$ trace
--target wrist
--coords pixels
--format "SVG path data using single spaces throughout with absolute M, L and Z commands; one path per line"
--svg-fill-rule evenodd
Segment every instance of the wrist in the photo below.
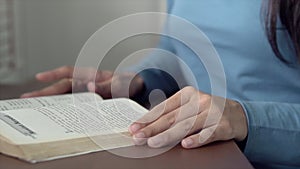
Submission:
M 247 118 L 244 110 L 241 104 L 235 101 L 232 101 L 231 104 L 231 112 L 233 115 L 233 119 L 234 119 L 233 123 L 237 125 L 234 125 L 234 132 L 235 137 L 234 137 L 236 141 L 242 141 L 246 139 L 248 131 Z

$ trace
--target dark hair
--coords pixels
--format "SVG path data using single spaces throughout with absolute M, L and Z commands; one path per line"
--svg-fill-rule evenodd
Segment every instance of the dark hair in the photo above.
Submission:
M 289 63 L 284 57 L 282 53 L 280 51 L 278 46 L 277 37 L 277 32 L 278 26 L 277 28 L 278 19 L 280 19 L 283 25 L 289 34 L 291 39 L 293 43 L 293 46 L 298 57 L 298 61 L 300 62 L 300 0 L 268 0 L 266 4 L 265 3 L 266 10 L 264 10 L 265 12 L 265 24 L 267 36 L 271 46 L 274 52 L 278 58 L 282 61 L 286 63 Z

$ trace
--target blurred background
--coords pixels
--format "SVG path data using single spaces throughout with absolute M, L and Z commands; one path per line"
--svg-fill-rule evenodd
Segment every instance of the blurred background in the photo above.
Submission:
M 58 67 L 64 65 L 74 65 L 77 57 L 82 47 L 87 40 L 93 33 L 106 24 L 120 17 L 139 12 L 148 12 L 165 11 L 166 3 L 164 0 L 0 0 L 0 84 L 14 84 L 23 82 L 33 78 L 36 73 Z M 159 37 L 152 35 L 145 35 L 130 38 L 116 45 L 108 54 L 100 65 L 100 69 L 106 69 L 113 70 L 120 62 L 125 57 L 138 50 L 145 48 L 155 47 Z M 153 26 L 160 29 L 162 22 L 157 24 L 149 23 L 149 26 Z

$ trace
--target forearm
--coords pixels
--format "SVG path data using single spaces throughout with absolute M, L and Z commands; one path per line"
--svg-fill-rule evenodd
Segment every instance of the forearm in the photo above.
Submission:
M 256 162 L 273 163 L 280 165 L 285 165 L 300 166 L 300 124 L 300 104 L 295 104 L 264 102 L 241 102 L 244 108 L 247 116 L 248 122 L 248 136 L 246 146 L 244 152 L 251 162 Z

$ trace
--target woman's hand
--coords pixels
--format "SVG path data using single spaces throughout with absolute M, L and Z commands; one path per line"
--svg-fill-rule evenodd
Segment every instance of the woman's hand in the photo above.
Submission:
M 132 96 L 136 94 L 142 90 L 144 86 L 142 78 L 137 75 L 133 73 L 127 73 L 115 74 L 110 71 L 99 71 L 95 69 L 91 68 L 76 68 L 68 66 L 64 66 L 59 68 L 37 74 L 36 77 L 37 80 L 43 82 L 48 82 L 59 81 L 51 85 L 40 90 L 35 91 L 23 94 L 21 98 L 61 94 L 73 91 L 75 92 L 86 91 L 96 92 L 105 98 L 111 98 L 113 93 L 114 97 L 128 96 Z M 124 88 L 130 86 L 130 88 L 126 90 Z
M 245 139 L 247 135 L 247 123 L 244 111 L 240 104 L 234 101 L 218 97 L 213 97 L 197 90 L 192 87 L 186 87 L 162 103 L 155 107 L 148 113 L 138 121 L 132 124 L 129 128 L 130 133 L 133 135 L 133 139 L 136 145 L 142 145 L 147 143 L 150 147 L 157 148 L 177 143 L 179 140 L 184 148 L 195 148 L 219 140 L 227 140 L 234 139 L 238 141 L 241 141 Z

